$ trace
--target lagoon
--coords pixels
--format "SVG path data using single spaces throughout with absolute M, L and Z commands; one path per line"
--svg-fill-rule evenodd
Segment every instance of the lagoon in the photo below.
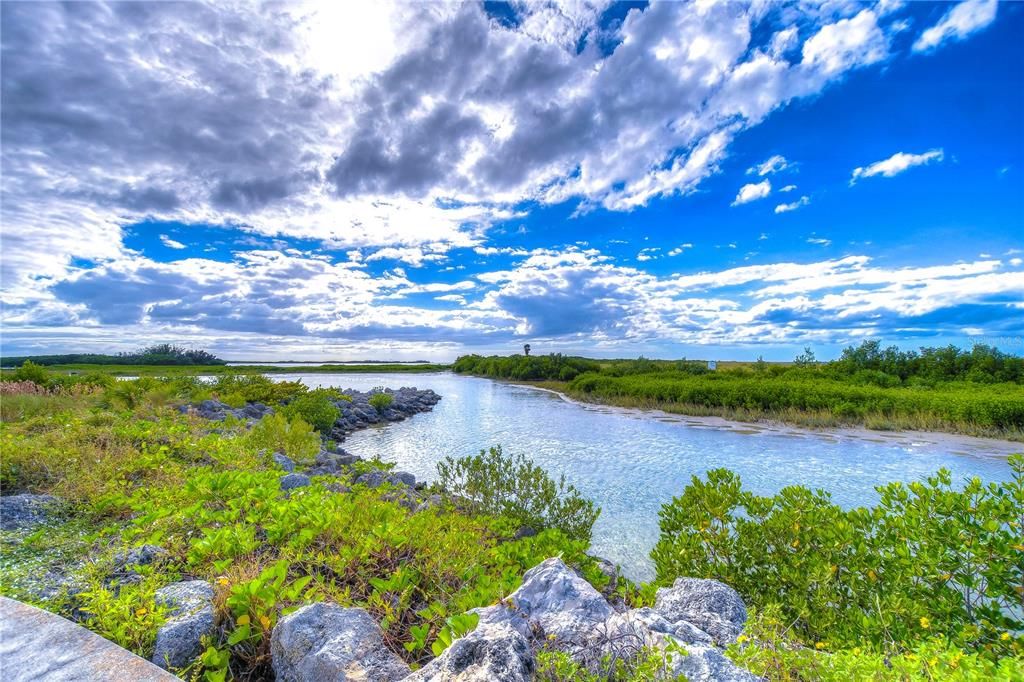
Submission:
M 603 509 L 594 529 L 592 552 L 620 564 L 628 577 L 643 581 L 653 578 L 653 565 L 648 556 L 658 537 L 658 509 L 683 491 L 691 477 L 720 466 L 738 472 L 748 490 L 768 496 L 793 483 L 829 491 L 837 504 L 848 507 L 874 504 L 878 497 L 873 487 L 887 482 L 919 480 L 945 466 L 957 481 L 975 475 L 988 482 L 1011 478 L 1005 455 L 1024 449 L 1024 445 L 937 434 L 872 432 L 860 430 L 810 431 L 794 427 L 774 427 L 576 403 L 536 388 L 447 373 L 273 374 L 275 380 L 299 380 L 308 385 L 366 390 L 377 386 L 431 388 L 443 397 L 432 412 L 351 434 L 344 444 L 345 450 L 364 457 L 378 456 L 428 482 L 436 477 L 436 463 L 447 456 L 462 457 L 499 443 L 509 453 L 523 453 L 555 476 L 562 475 Z

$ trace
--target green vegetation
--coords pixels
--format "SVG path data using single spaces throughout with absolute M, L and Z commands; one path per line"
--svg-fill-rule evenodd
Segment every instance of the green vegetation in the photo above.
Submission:
M 18 413 L 0 423 L 0 485 L 4 492 L 52 493 L 69 502 L 72 523 L 45 530 L 14 545 L 1 536 L 0 592 L 68 615 L 73 607 L 86 615 L 88 627 L 142 655 L 150 656 L 155 633 L 167 616 L 153 605 L 156 588 L 185 576 L 210 580 L 217 588 L 216 604 L 222 631 L 185 676 L 212 679 L 269 679 L 269 635 L 278 618 L 300 604 L 322 599 L 364 607 L 381 623 L 387 645 L 412 663 L 424 663 L 469 627 L 463 614 L 470 608 L 494 603 L 517 587 L 524 572 L 547 557 L 560 555 L 598 586 L 608 582 L 585 551 L 589 542 L 558 529 L 535 526 L 536 536 L 511 539 L 507 530 L 519 522 L 481 509 L 457 509 L 454 501 L 416 514 L 387 499 L 388 485 L 374 491 L 352 481 L 363 469 L 356 466 L 346 482 L 352 491 L 339 494 L 327 486 L 338 477 L 317 477 L 313 485 L 280 495 L 280 471 L 270 463 L 269 453 L 277 449 L 306 462 L 319 450 L 320 438 L 299 416 L 283 414 L 301 397 L 318 394 L 292 385 L 277 389 L 277 412 L 250 429 L 232 420 L 212 423 L 181 413 L 172 406 L 226 393 L 269 397 L 270 388 L 257 379 L 225 380 L 209 384 L 183 377 L 159 380 L 149 378 L 80 390 L 36 388 L 40 407 L 27 416 Z M 116 551 L 146 543 L 158 544 L 169 551 L 159 562 L 143 568 L 139 583 L 117 587 L 107 584 Z M 86 589 L 73 599 L 62 594 L 46 600 L 31 589 L 43 565 L 70 570 Z M 14 391 L 5 387 L 5 403 Z
M 479 455 L 455 459 L 448 457 L 438 463 L 439 485 L 474 511 L 512 520 L 519 526 L 533 529 L 546 528 L 559 528 L 571 537 L 583 539 L 589 543 L 592 527 L 599 513 L 591 501 L 585 498 L 572 486 L 566 484 L 564 475 L 556 482 L 545 471 L 531 462 L 523 454 L 507 456 L 503 454 L 501 446 L 481 451 Z
M 0 592 L 69 616 L 74 608 L 89 628 L 146 657 L 167 614 L 154 604 L 155 589 L 182 578 L 202 578 L 215 585 L 218 628 L 200 659 L 179 673 L 186 679 L 270 679 L 269 637 L 279 619 L 301 604 L 325 599 L 366 608 L 381 624 L 387 646 L 413 665 L 425 663 L 476 624 L 468 609 L 494 603 L 517 587 L 524 572 L 549 556 L 560 556 L 600 589 L 609 582 L 586 552 L 598 510 L 565 481 L 553 479 L 521 455 L 508 456 L 498 448 L 438 464 L 439 505 L 412 511 L 389 499 L 390 486 L 373 489 L 353 483 L 360 473 L 384 464 L 361 462 L 341 481 L 350 490 L 336 493 L 338 477 L 320 477 L 284 497 L 270 453 L 281 450 L 299 462 L 312 462 L 323 441 L 311 423 L 337 394 L 258 376 L 223 375 L 211 382 L 185 376 L 118 381 L 55 374 L 29 366 L 17 381 L 0 382 L 0 488 L 5 492 L 54 493 L 69 504 L 63 518 L 28 535 L 0 531 Z M 768 680 L 1016 680 L 1024 677 L 1024 458 L 1016 456 L 1013 479 L 1003 484 L 953 483 L 946 471 L 919 483 L 881 486 L 877 506 L 843 511 L 822 492 L 793 486 L 767 498 L 744 491 L 737 475 L 718 469 L 694 481 L 660 512 L 661 538 L 653 553 L 659 580 L 643 587 L 620 581 L 616 594 L 632 606 L 651 604 L 654 589 L 680 575 L 714 577 L 736 587 L 753 608 L 748 628 L 728 655 Z M 651 680 L 665 669 L 665 654 L 636 650 L 580 662 L 556 651 L 541 650 L 537 659 L 540 681 Z M 209 423 L 175 408 L 207 398 L 271 403 L 276 412 L 250 428 L 235 419 Z M 111 585 L 116 552 L 148 543 L 167 549 L 155 563 L 138 568 L 138 581 Z M 65 574 L 83 589 L 44 596 L 38 590 L 52 570 Z M 515 532 L 526 525 L 537 535 Z
M 79 364 L 94 365 L 195 365 L 212 366 L 225 365 L 225 361 L 206 351 L 197 349 L 188 349 L 170 344 L 158 344 L 134 352 L 113 354 L 74 354 L 9 357 L 2 361 L 5 366 L 19 366 L 27 362 L 42 366 Z
M 340 409 L 332 401 L 348 399 L 335 389 L 316 389 L 297 396 L 281 409 L 287 415 L 300 418 L 320 432 L 327 434 L 341 413 Z
M 858 650 L 903 656 L 921 647 L 945 661 L 937 646 L 953 655 L 981 657 L 989 662 L 1022 653 L 1016 634 L 1024 628 L 1024 540 L 1024 456 L 1016 455 L 1010 461 L 1015 476 L 1008 483 L 983 485 L 976 477 L 955 488 L 947 471 L 913 484 L 894 483 L 877 488 L 881 499 L 876 507 L 844 510 L 831 502 L 827 493 L 791 485 L 772 497 L 762 497 L 743 490 L 738 475 L 723 469 L 709 471 L 705 480 L 695 477 L 682 494 L 660 511 L 661 538 L 652 553 L 661 583 L 680 575 L 716 578 L 734 587 L 766 617 L 760 623 L 783 628 L 791 650 L 794 642 L 812 645 L 812 650 Z M 749 653 L 768 669 L 786 663 L 786 647 L 778 661 L 777 651 Z
M 371 396 L 368 401 L 371 406 L 379 413 L 384 412 L 393 402 L 393 396 L 382 391 L 378 391 Z
M 880 348 L 878 342 L 868 342 L 846 350 L 838 361 L 817 364 L 808 349 L 791 365 L 755 363 L 710 371 L 704 363 L 689 361 L 616 360 L 599 362 L 558 356 L 513 356 L 509 358 L 460 357 L 453 367 L 456 372 L 537 382 L 581 400 L 631 407 L 650 407 L 683 414 L 722 416 L 747 420 L 776 420 L 818 427 L 860 425 L 878 429 L 941 430 L 1024 441 L 1024 359 L 980 345 L 967 352 L 954 347 L 924 348 L 919 352 Z

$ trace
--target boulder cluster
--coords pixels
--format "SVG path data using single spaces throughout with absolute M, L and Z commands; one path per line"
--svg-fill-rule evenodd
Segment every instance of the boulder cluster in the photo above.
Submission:
M 540 648 L 561 650 L 594 671 L 609 659 L 630 659 L 646 649 L 664 653 L 663 679 L 676 679 L 681 675 L 692 682 L 753 682 L 758 678 L 733 664 L 723 653 L 723 648 L 736 640 L 747 618 L 744 603 L 734 590 L 715 580 L 680 578 L 671 587 L 659 589 L 654 607 L 618 611 L 594 588 L 558 558 L 550 558 L 527 572 L 520 588 L 499 604 L 473 610 L 480 617 L 475 629 L 452 643 L 440 656 L 414 672 L 382 644 L 382 632 L 365 611 L 324 602 L 308 605 L 281 619 L 272 633 L 271 651 L 276 680 L 291 682 L 310 682 L 323 679 L 349 679 L 416 682 L 526 682 L 536 675 L 536 653 Z

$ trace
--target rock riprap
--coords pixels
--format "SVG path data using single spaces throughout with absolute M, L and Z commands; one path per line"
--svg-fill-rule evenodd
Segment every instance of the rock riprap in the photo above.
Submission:
M 203 652 L 202 637 L 213 635 L 216 628 L 213 604 L 214 592 L 211 583 L 201 580 L 175 582 L 156 591 L 155 604 L 169 608 L 168 619 L 160 628 L 157 633 L 152 661 L 161 667 L 168 669 L 185 667 Z
M 240 408 L 233 408 L 229 405 L 218 400 L 210 399 L 191 405 L 181 405 L 178 409 L 183 413 L 193 413 L 205 419 L 220 421 L 230 416 L 249 422 L 257 421 L 266 415 L 273 414 L 273 408 L 259 402 L 251 402 Z
M 387 682 L 404 679 L 409 675 L 410 669 L 401 659 L 384 646 L 382 633 L 378 625 L 365 610 L 358 608 L 344 608 L 334 603 L 320 602 L 303 607 L 281 619 L 272 632 L 271 643 L 272 664 L 277 682 L 318 682 L 322 680 L 341 680 Z
M 380 411 L 370 403 L 371 398 L 382 391 L 364 392 L 352 389 L 343 389 L 342 393 L 350 397 L 351 401 L 341 400 L 334 402 L 342 412 L 328 435 L 336 441 L 341 442 L 348 434 L 375 424 L 401 421 L 416 414 L 429 411 L 441 400 L 441 396 L 430 389 L 421 390 L 414 387 L 403 387 L 395 390 L 386 389 L 382 392 L 392 397 L 391 404 Z

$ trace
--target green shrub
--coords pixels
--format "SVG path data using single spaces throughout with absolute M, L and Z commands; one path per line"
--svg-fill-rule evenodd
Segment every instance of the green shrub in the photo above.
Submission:
M 661 536 L 652 554 L 661 584 L 681 576 L 714 577 L 736 588 L 753 606 L 776 609 L 795 635 L 807 642 L 827 641 L 842 646 L 866 646 L 896 643 L 909 647 L 941 633 L 955 646 L 1006 654 L 1004 633 L 1022 630 L 1021 591 L 1024 584 L 1024 545 L 1020 536 L 1024 502 L 1024 455 L 1010 457 L 1014 477 L 1008 482 L 986 484 L 973 477 L 961 488 L 954 488 L 946 470 L 922 482 L 878 486 L 878 506 L 845 510 L 832 503 L 827 493 L 790 485 L 774 497 L 761 497 L 743 490 L 738 475 L 723 469 L 709 471 L 705 481 L 695 477 L 684 493 L 659 511 Z
M 314 427 L 318 431 L 322 433 L 328 433 L 342 412 L 332 401 L 332 394 L 320 389 L 296 396 L 285 406 L 280 409 L 285 414 L 291 417 L 298 417 Z
M 567 485 L 563 476 L 556 482 L 541 468 L 533 464 L 523 454 L 505 456 L 500 446 L 481 451 L 479 455 L 455 459 L 448 457 L 437 465 L 439 486 L 458 503 L 467 504 L 476 512 L 507 518 L 521 525 L 538 530 L 542 528 L 558 528 L 571 537 L 589 542 L 593 525 L 600 511 L 571 485 Z
M 376 409 L 379 414 L 392 405 L 393 401 L 393 397 L 391 394 L 382 392 L 372 394 L 368 401 L 370 405 Z
M 28 381 L 43 386 L 47 386 L 50 378 L 50 373 L 43 367 L 34 363 L 27 359 L 23 364 L 11 373 L 9 380 L 14 381 Z
M 263 418 L 255 424 L 244 438 L 246 445 L 256 450 L 261 450 L 267 453 L 281 452 L 300 464 L 311 464 L 321 448 L 321 440 L 312 426 L 299 417 L 289 418 L 279 412 Z

